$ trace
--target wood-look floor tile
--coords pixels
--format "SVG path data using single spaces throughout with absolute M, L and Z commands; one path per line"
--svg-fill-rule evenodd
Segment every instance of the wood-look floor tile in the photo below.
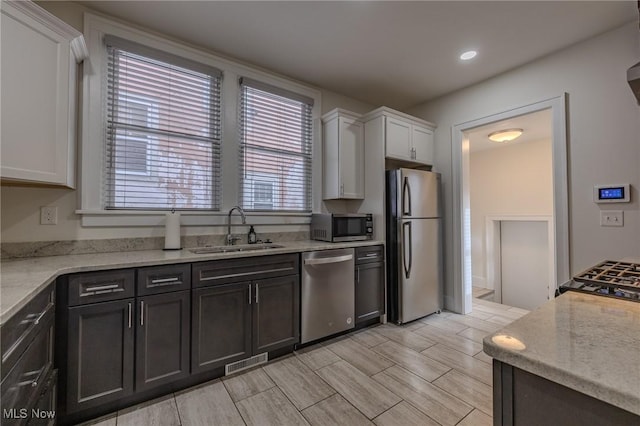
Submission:
M 507 310 L 502 311 L 495 315 L 498 315 L 502 317 L 509 318 L 513 321 L 520 318 L 528 313 L 529 312 L 518 308 L 513 308 L 515 309 L 519 309 L 519 311 L 515 311 Z
M 481 330 L 471 327 L 469 327 L 458 333 L 458 335 L 476 342 L 482 344 L 484 337 L 492 333 Z
M 296 357 L 291 357 L 267 365 L 263 368 L 270 377 L 299 410 L 306 408 L 322 400 L 335 393 L 328 385 Z
M 510 308 L 506 310 L 509 312 L 518 313 L 522 315 L 523 316 L 529 313 L 530 311 L 528 310 L 516 307 L 508 307 Z
M 134 426 L 142 424 L 153 426 L 175 426 L 180 425 L 180 419 L 173 394 L 156 399 L 132 407 L 118 411 L 117 424 L 125 426 L 128 425 Z
M 333 425 L 338 426 L 342 425 L 357 426 L 370 426 L 373 424 L 367 418 L 341 396 L 336 394 L 302 411 L 303 415 L 312 426 L 329 426 Z
M 435 344 L 436 343 L 402 327 L 390 324 L 389 324 L 375 328 L 375 332 L 383 336 L 404 346 L 419 352 Z
M 391 361 L 377 353 L 351 339 L 346 339 L 327 346 L 327 348 L 341 358 L 360 370 L 366 375 L 371 376 L 393 365 Z
M 314 346 L 302 349 L 295 352 L 299 360 L 312 370 L 316 370 L 331 364 L 340 360 L 340 358 L 334 353 L 328 350 L 325 346 L 315 345 Z M 349 339 L 344 339 L 340 341 L 348 340 Z
M 472 307 L 485 307 L 500 310 L 507 310 L 511 308 L 510 306 L 501 304 L 496 302 L 482 299 L 474 299 L 472 305 Z
M 348 401 L 370 419 L 374 418 L 394 405 L 400 402 L 400 398 L 375 381 L 358 370 L 345 361 L 340 361 L 331 365 L 318 370 L 317 373 L 339 393 Z
M 433 384 L 471 405 L 479 409 L 488 415 L 492 415 L 492 387 L 455 370 L 452 370 L 447 373 L 433 382 Z
M 276 387 L 245 399 L 237 403 L 237 407 L 246 425 L 251 426 L 276 425 L 280 426 L 299 425 L 310 425 L 298 410 L 294 407 L 281 390 Z
M 221 380 L 216 382 L 194 387 L 178 393 L 175 396 L 179 414 L 183 426 L 232 425 L 242 426 L 244 423 L 237 409 L 225 387 Z
M 458 426 L 493 426 L 493 421 L 492 417 L 486 414 L 479 410 L 476 409 L 473 411 L 459 423 L 458 422 Z
M 449 367 L 422 354 L 397 343 L 393 342 L 387 342 L 372 348 L 372 349 L 396 363 L 428 381 L 432 381 L 449 371 Z
M 116 426 L 117 420 L 117 411 L 104 416 L 84 422 L 77 426 Z
M 482 344 L 476 342 L 456 334 L 428 324 L 415 331 L 415 333 L 419 334 L 431 340 L 472 356 L 482 351 Z
M 275 384 L 267 375 L 261 367 L 247 372 L 234 375 L 223 379 L 223 382 L 232 400 L 236 402 L 269 389 L 275 386 Z
M 455 322 L 462 326 L 472 327 L 478 329 L 485 331 L 489 334 L 497 331 L 503 327 L 503 325 L 498 324 L 475 318 L 463 315 L 458 315 L 450 317 L 451 322 Z
M 473 357 L 479 360 L 489 364 L 492 365 L 493 361 L 493 358 L 485 353 L 486 352 L 482 351 L 478 353 Z
M 374 423 L 379 426 L 396 426 L 400 425 L 405 426 L 439 426 L 439 424 L 406 402 L 403 401 L 383 413 L 374 419 Z
M 481 319 L 485 320 L 489 318 L 494 315 L 496 314 L 492 313 L 484 312 L 482 310 L 474 309 L 469 313 L 467 315 L 472 317 Z
M 376 346 L 389 340 L 385 337 L 375 332 L 377 328 L 366 329 L 362 331 L 354 333 L 350 336 L 352 339 L 365 346 L 370 347 Z
M 488 364 L 463 353 L 440 344 L 438 344 L 421 352 L 423 354 L 431 358 L 457 370 L 488 385 L 492 385 L 492 367 Z
M 442 425 L 451 426 L 456 424 L 470 412 L 474 408 L 459 399 L 428 382 L 414 374 L 398 366 L 394 366 L 374 376 L 375 379 L 404 400 L 409 402 L 430 417 Z
M 422 323 L 431 325 L 442 329 L 450 332 L 457 333 L 461 331 L 467 327 L 457 322 L 452 320 L 463 315 L 454 314 L 445 318 L 441 318 L 434 315 L 428 317 L 419 321 L 423 322 Z
M 491 322 L 498 324 L 502 326 L 508 325 L 514 321 L 514 319 L 510 318 L 500 315 L 494 315 L 484 321 Z

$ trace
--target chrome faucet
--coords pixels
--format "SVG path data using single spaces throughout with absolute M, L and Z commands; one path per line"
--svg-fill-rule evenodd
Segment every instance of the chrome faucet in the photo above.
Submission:
M 232 245 L 236 243 L 234 242 L 240 238 L 234 238 L 232 234 L 231 233 L 231 216 L 234 210 L 239 210 L 237 211 L 241 214 L 242 224 L 246 224 L 246 219 L 245 214 L 243 210 L 240 206 L 235 206 L 230 209 L 230 210 L 228 214 L 228 220 L 227 222 L 228 230 L 226 238 L 226 245 Z

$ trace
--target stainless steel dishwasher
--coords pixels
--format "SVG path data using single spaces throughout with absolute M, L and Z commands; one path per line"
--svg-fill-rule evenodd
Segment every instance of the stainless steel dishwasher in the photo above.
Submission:
M 301 340 L 302 344 L 353 328 L 355 324 L 354 318 L 355 312 L 354 257 L 354 248 L 306 252 L 302 254 L 301 322 Z

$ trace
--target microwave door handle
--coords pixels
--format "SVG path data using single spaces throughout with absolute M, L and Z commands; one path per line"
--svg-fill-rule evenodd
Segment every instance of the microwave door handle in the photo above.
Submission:
M 403 264 L 405 276 L 406 280 L 410 278 L 412 266 L 412 235 L 411 222 L 405 222 L 403 225 L 403 233 L 402 237 L 403 251 Z M 408 251 L 407 248 L 407 242 L 408 244 Z
M 403 183 L 402 198 L 402 216 L 411 216 L 411 195 L 410 186 L 408 181 L 408 177 L 404 177 Z

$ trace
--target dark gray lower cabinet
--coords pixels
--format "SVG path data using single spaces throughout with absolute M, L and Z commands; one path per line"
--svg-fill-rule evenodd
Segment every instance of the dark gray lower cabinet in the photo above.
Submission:
M 136 347 L 136 369 L 135 388 L 136 392 L 142 391 L 174 381 L 189 376 L 190 297 L 190 290 L 174 292 L 136 298 L 138 313 Z
M 356 248 L 355 283 L 355 305 L 356 324 L 366 322 L 378 318 L 385 313 L 384 295 L 385 287 L 384 254 L 383 246 L 368 246 Z
M 286 346 L 293 345 L 299 341 L 299 274 L 261 280 L 254 283 L 254 289 L 255 295 L 253 309 L 253 325 L 252 330 L 254 354 L 272 351 Z
M 193 289 L 192 340 L 192 372 L 196 373 L 206 371 L 251 356 L 251 282 L 240 282 L 240 283 Z
M 128 396 L 133 392 L 134 341 L 133 312 L 135 298 L 77 306 L 68 309 L 68 355 L 66 367 L 67 375 L 67 391 L 66 400 L 68 413 L 96 406 Z

